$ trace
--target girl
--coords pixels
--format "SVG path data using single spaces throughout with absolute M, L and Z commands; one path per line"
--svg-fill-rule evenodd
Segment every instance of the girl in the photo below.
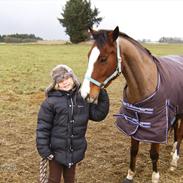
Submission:
M 87 144 L 85 136 L 87 127 L 88 120 L 99 121 L 103 120 L 107 116 L 109 109 L 109 99 L 107 94 L 105 90 L 101 90 L 99 95 L 98 104 L 90 104 L 85 101 L 81 96 L 79 90 L 80 84 L 72 69 L 65 65 L 58 65 L 53 69 L 51 74 L 53 82 L 46 90 L 46 98 L 43 102 L 40 108 L 38 116 L 37 132 L 36 137 L 37 149 L 39 153 L 43 158 L 47 158 L 49 161 L 49 172 L 48 183 L 60 183 L 61 179 L 61 175 L 63 175 L 64 183 L 74 183 L 75 175 L 76 164 L 81 161 L 84 157 L 85 152 L 87 147 Z

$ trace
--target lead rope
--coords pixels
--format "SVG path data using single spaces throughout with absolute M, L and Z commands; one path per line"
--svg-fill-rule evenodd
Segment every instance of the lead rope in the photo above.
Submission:
M 47 183 L 48 181 L 47 174 L 48 160 L 44 158 L 42 158 L 40 162 L 40 183 Z

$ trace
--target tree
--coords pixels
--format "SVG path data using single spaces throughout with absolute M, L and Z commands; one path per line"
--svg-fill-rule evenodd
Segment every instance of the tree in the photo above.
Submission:
M 63 18 L 58 18 L 59 22 L 63 25 L 62 26 L 66 28 L 66 34 L 68 34 L 71 42 L 76 43 L 86 40 L 88 37 L 89 36 L 85 33 L 88 29 L 88 27 L 92 27 L 96 22 L 97 26 L 102 20 L 102 18 L 101 17 L 97 17 L 99 13 L 98 9 L 96 7 L 92 10 L 91 6 L 91 2 L 86 0 L 70 0 L 68 1 L 67 1 L 65 6 L 63 9 L 63 13 L 61 13 L 61 14 Z
M 43 40 L 42 38 L 38 37 L 37 37 L 33 34 L 21 34 L 15 33 L 17 34 L 3 35 L 1 36 L 0 34 L 0 42 L 11 43 L 22 43 L 31 42 L 35 42 L 39 40 Z

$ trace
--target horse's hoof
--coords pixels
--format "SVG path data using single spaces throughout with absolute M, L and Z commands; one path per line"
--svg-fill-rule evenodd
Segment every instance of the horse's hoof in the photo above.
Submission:
M 133 183 L 133 180 L 130 180 L 126 178 L 125 179 L 122 183 Z

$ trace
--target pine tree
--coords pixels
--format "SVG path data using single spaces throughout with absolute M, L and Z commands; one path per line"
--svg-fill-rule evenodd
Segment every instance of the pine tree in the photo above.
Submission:
M 88 37 L 89 36 L 85 33 L 88 29 L 88 27 L 92 27 L 95 23 L 96 24 L 98 25 L 102 20 L 102 18 L 101 17 L 97 17 L 99 13 L 98 9 L 95 7 L 93 10 L 91 7 L 91 2 L 86 0 L 71 0 L 67 1 L 65 6 L 63 9 L 63 13 L 61 13 L 61 14 L 63 18 L 60 18 L 58 19 L 62 26 L 66 28 L 66 34 L 69 35 L 71 43 L 77 43 L 83 41 L 85 41 Z

